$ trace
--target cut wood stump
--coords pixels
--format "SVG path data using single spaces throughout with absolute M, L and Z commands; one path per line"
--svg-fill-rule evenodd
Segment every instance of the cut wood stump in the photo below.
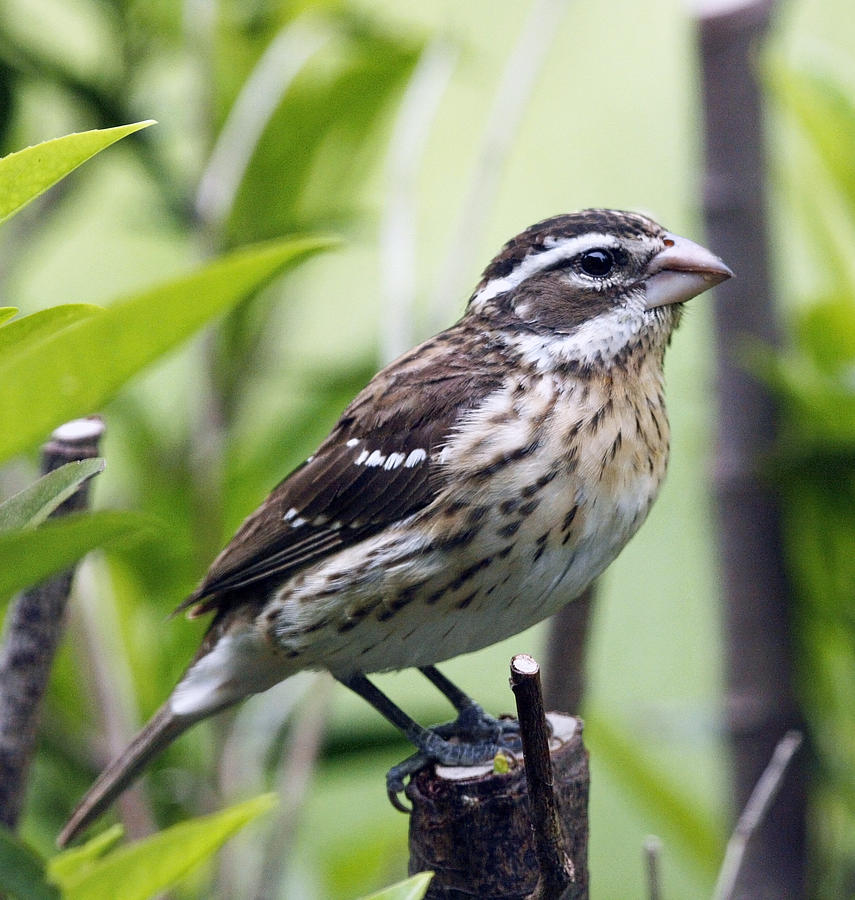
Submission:
M 409 830 L 410 874 L 430 870 L 436 873 L 426 897 L 430 900 L 524 900 L 536 890 L 540 874 L 529 807 L 528 790 L 522 754 L 517 754 L 509 772 L 495 773 L 492 766 L 468 767 L 429 766 L 413 776 L 405 792 L 412 805 Z M 588 755 L 582 741 L 582 720 L 559 713 L 546 715 L 551 727 L 550 756 L 565 848 L 574 869 L 574 882 L 562 897 L 583 900 L 588 897 L 588 875 L 587 864 L 589 771 Z

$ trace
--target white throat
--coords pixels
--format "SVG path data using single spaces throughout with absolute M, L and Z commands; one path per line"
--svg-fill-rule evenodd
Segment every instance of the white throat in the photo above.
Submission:
M 650 336 L 651 316 L 645 309 L 643 297 L 640 292 L 630 296 L 626 302 L 579 325 L 571 333 L 559 333 L 539 334 L 527 332 L 514 332 L 507 335 L 508 342 L 521 353 L 525 361 L 539 372 L 547 372 L 563 365 L 575 363 L 582 367 L 601 364 L 619 355 L 624 348 L 643 335 Z

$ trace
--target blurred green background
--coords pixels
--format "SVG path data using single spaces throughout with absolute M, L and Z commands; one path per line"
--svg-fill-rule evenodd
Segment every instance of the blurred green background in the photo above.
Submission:
M 154 117 L 159 125 L 101 155 L 0 231 L 0 283 L 4 301 L 29 312 L 63 302 L 103 302 L 183 271 L 211 252 L 290 232 L 336 233 L 346 240 L 341 248 L 313 259 L 133 382 L 106 410 L 108 470 L 96 480 L 96 506 L 138 508 L 160 517 L 163 534 L 153 545 L 91 560 L 80 574 L 65 647 L 53 680 L 23 833 L 44 851 L 97 766 L 106 720 L 117 743 L 164 699 L 203 632 L 199 622 L 164 621 L 247 512 L 322 438 L 344 404 L 386 357 L 456 319 L 481 270 L 506 239 L 537 219 L 590 205 L 645 210 L 675 232 L 703 240 L 698 207 L 701 145 L 693 23 L 685 2 L 384 2 L 6 0 L 0 11 L 0 138 L 4 152 L 64 133 Z M 707 896 L 724 847 L 727 793 L 719 717 L 722 676 L 710 476 L 713 405 L 711 319 L 706 296 L 691 304 L 665 365 L 674 443 L 669 477 L 648 522 L 602 580 L 589 652 L 588 737 L 592 769 L 590 862 L 594 898 L 620 898 L 642 894 L 644 837 L 652 832 L 663 838 L 663 884 L 668 897 Z M 295 719 L 310 725 L 311 706 L 331 703 L 321 763 L 293 820 L 293 842 L 281 867 L 280 897 L 351 898 L 404 876 L 407 821 L 388 805 L 383 786 L 384 769 L 409 751 L 362 701 L 311 678 L 293 680 L 188 735 L 157 764 L 146 783 L 146 801 L 160 826 L 273 786 Z M 769 121 L 775 273 L 787 321 L 827 286 L 805 211 L 805 139 L 776 107 Z M 786 70 L 809 61 L 855 84 L 855 33 L 847 0 L 781 3 L 771 39 L 756 55 Z M 187 896 L 254 896 L 256 873 L 270 863 L 271 821 L 262 820 L 232 841 L 213 865 L 183 887 Z M 513 652 L 543 653 L 541 627 L 443 668 L 494 712 L 512 711 L 506 668 Z M 378 681 L 423 722 L 443 720 L 450 714 L 419 678 L 403 672 Z M 251 124 L 223 128 L 241 95 L 263 126 L 257 145 L 242 159 Z M 205 172 L 213 185 L 235 179 L 234 203 L 200 207 L 198 190 Z M 33 476 L 27 460 L 4 473 L 5 494 Z

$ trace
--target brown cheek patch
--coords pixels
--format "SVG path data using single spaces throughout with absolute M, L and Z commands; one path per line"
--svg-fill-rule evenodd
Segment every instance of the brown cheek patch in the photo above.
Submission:
M 513 306 L 524 320 L 544 331 L 568 333 L 587 321 L 612 309 L 614 305 L 613 290 L 592 291 L 584 290 L 569 283 L 563 272 L 556 271 L 525 280 L 514 292 L 512 299 Z

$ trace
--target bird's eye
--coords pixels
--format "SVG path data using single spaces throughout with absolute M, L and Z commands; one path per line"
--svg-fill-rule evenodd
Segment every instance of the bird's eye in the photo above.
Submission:
M 579 262 L 580 267 L 584 273 L 591 277 L 598 278 L 602 278 L 608 275 L 611 271 L 615 263 L 614 256 L 610 250 L 601 248 L 588 251 L 581 255 Z

